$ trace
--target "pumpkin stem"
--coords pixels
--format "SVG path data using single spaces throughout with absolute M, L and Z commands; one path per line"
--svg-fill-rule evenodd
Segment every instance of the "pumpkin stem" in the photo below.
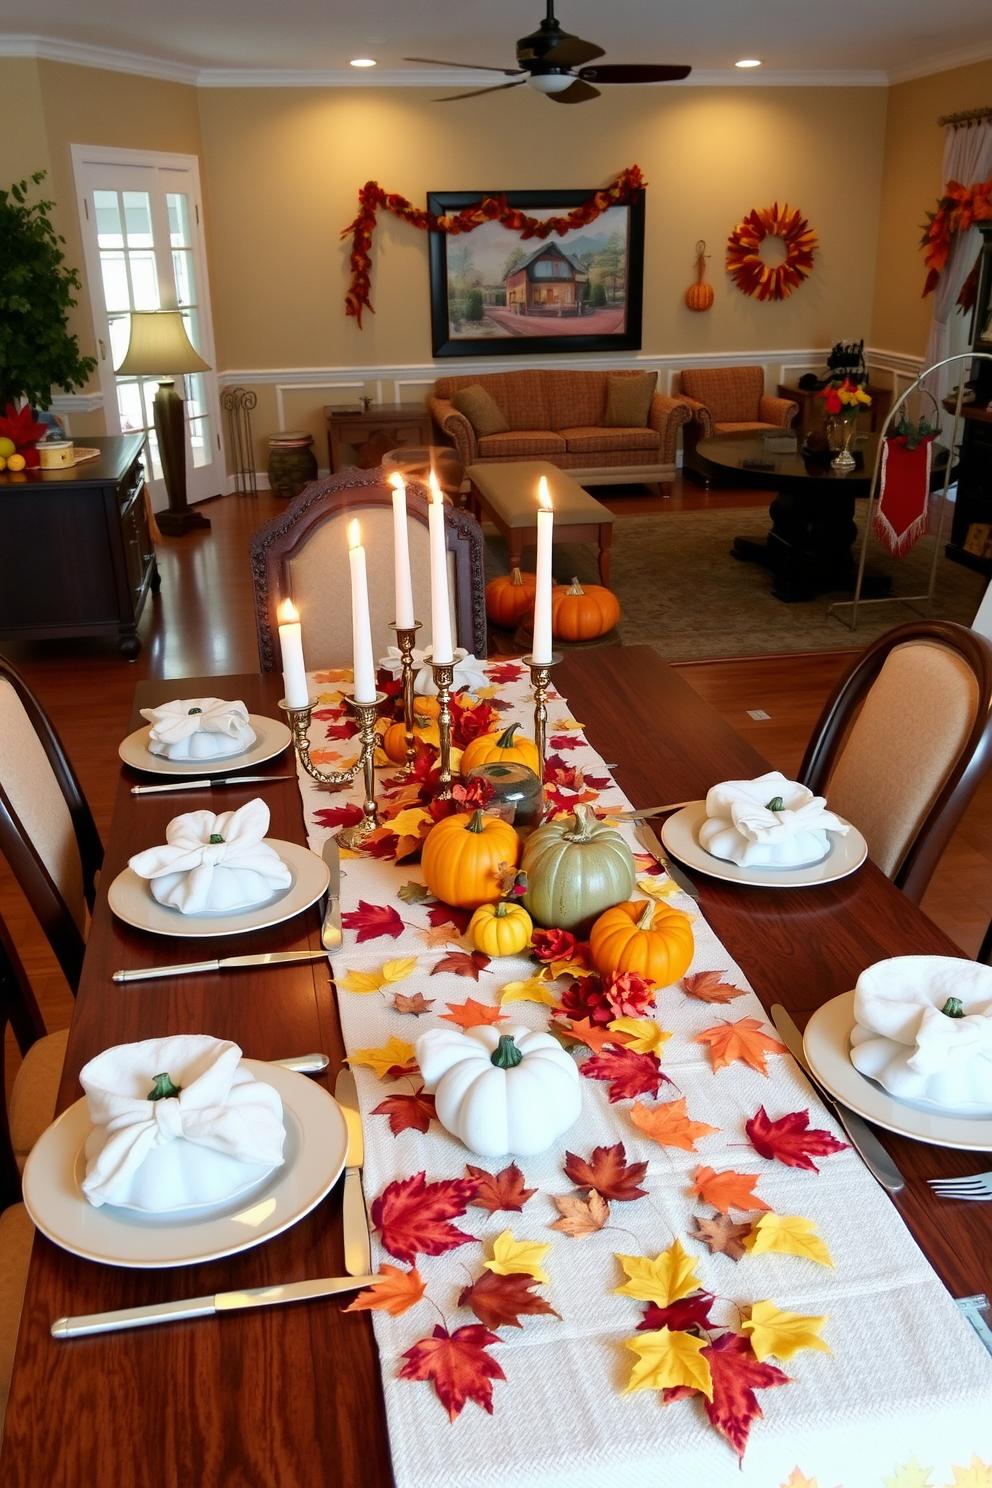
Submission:
M 495 905 L 493 913 L 495 918 L 502 918 L 507 916 L 508 908 L 506 901 L 500 900 Z
M 515 567 L 512 571 L 511 576 L 511 582 L 512 586 L 516 587 L 524 585 L 520 569 Z
M 573 577 L 571 584 L 567 591 L 568 594 L 574 596 L 582 596 L 585 592 L 581 586 L 577 577 Z
M 484 813 L 482 809 L 476 809 L 473 814 L 470 820 L 466 825 L 465 830 L 478 834 L 484 833 Z
M 652 928 L 655 906 L 654 902 L 649 899 L 646 903 L 642 912 L 636 923 L 637 930 L 649 930 Z
M 490 1057 L 492 1065 L 503 1070 L 513 1068 L 522 1062 L 523 1054 L 515 1044 L 513 1036 L 509 1034 L 504 1034 L 499 1037 L 499 1044 Z
M 500 749 L 504 749 L 508 750 L 513 748 L 516 742 L 514 738 L 515 731 L 521 726 L 519 722 L 514 722 L 507 727 L 505 731 L 501 734 L 497 741 L 496 747 Z
M 701 285 L 704 281 L 705 267 L 705 240 L 698 240 L 696 246 L 696 261 L 697 283 Z
M 943 1007 L 941 1008 L 941 1012 L 950 1018 L 956 1019 L 960 1019 L 964 1017 L 963 1003 L 959 998 L 951 996 L 946 1001 Z
M 563 833 L 563 837 L 569 841 L 584 842 L 589 840 L 595 835 L 595 829 L 598 825 L 598 820 L 591 812 L 587 805 L 581 804 L 575 806 L 573 812 L 573 825 L 570 831 Z

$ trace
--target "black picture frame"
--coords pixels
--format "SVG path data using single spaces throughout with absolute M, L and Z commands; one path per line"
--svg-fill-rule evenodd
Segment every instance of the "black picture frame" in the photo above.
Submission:
M 638 351 L 642 344 L 645 196 L 642 189 L 628 206 L 611 208 L 588 227 L 581 227 L 561 238 L 554 234 L 544 239 L 526 239 L 499 224 L 487 223 L 468 234 L 429 233 L 429 249 L 432 343 L 434 357 L 514 356 Z M 491 259 L 499 235 L 505 236 L 509 259 L 515 241 L 527 256 L 514 273 L 536 264 L 538 252 L 555 261 L 554 276 L 534 290 L 532 273 L 527 274 L 528 283 L 509 286 L 509 276 L 504 280 L 506 296 L 517 295 L 513 324 L 525 319 L 528 333 L 498 329 L 511 319 L 510 306 L 498 303 L 499 287 L 495 282 L 477 288 L 485 299 L 482 322 L 490 329 L 477 337 L 451 327 L 460 323 L 451 316 L 451 259 L 456 252 L 469 252 L 482 233 Z M 613 212 L 625 215 L 609 224 L 611 240 L 621 219 L 625 225 L 622 329 L 602 329 L 619 302 L 591 306 L 596 255 L 582 273 L 572 272 L 589 257 L 587 250 L 573 258 L 565 251 L 570 240 L 585 239 L 585 249 L 604 233 L 604 218 Z M 584 190 L 493 192 L 429 192 L 428 209 L 437 216 L 455 213 L 487 196 L 505 195 L 508 205 L 534 216 L 543 212 L 561 215 L 589 200 L 596 188 Z M 530 302 L 530 295 L 560 290 L 567 299 L 554 310 L 545 310 Z M 598 327 L 588 332 L 577 328 L 584 319 Z M 535 322 L 548 321 L 548 331 L 542 335 Z M 616 293 L 617 274 L 613 274 L 613 288 Z M 570 283 L 573 297 L 567 298 Z

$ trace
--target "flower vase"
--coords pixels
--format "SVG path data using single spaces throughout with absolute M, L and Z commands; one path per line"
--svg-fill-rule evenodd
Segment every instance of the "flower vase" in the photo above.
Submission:
M 855 468 L 856 461 L 851 449 L 858 431 L 856 418 L 840 418 L 832 420 L 828 433 L 830 448 L 837 451 L 831 462 L 831 468 L 841 472 L 847 472 Z

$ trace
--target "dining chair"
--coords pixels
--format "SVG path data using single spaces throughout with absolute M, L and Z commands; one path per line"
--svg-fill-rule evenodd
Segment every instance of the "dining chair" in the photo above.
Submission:
M 852 822 L 866 838 L 870 857 L 913 903 L 918 904 L 943 851 L 963 815 L 992 757 L 992 644 L 972 629 L 947 621 L 919 619 L 894 628 L 867 647 L 836 686 L 815 727 L 797 776 L 813 793 L 827 797 L 830 808 Z
M 52 947 L 73 993 L 77 988 L 84 953 L 88 916 L 94 903 L 96 876 L 102 863 L 103 850 L 93 817 L 76 775 L 55 730 L 25 680 L 7 660 L 0 655 L 0 848 Z
M 291 598 L 304 616 L 305 656 L 310 669 L 350 665 L 352 650 L 347 523 L 358 517 L 367 554 L 372 632 L 384 652 L 394 615 L 392 487 L 386 483 L 382 467 L 368 471 L 352 469 L 308 485 L 287 509 L 251 535 L 250 552 L 260 664 L 263 673 L 281 669 L 276 609 L 284 599 Z M 444 514 L 452 629 L 456 644 L 482 658 L 487 654 L 483 536 L 478 520 L 468 511 L 445 504 Z M 417 644 L 427 646 L 430 635 L 430 571 L 428 537 L 428 490 L 423 484 L 407 481 L 408 534 L 415 612 L 422 623 Z

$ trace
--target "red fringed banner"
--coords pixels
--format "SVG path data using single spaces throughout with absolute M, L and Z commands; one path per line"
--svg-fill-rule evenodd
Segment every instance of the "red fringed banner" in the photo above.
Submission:
M 922 439 L 911 449 L 906 436 L 894 436 L 885 438 L 879 484 L 879 501 L 873 524 L 874 535 L 896 557 L 903 557 L 919 539 L 926 534 L 928 525 L 928 502 L 931 468 L 933 437 Z
M 452 235 L 470 232 L 485 222 L 498 221 L 509 230 L 519 233 L 522 239 L 544 239 L 555 233 L 561 237 L 573 229 L 590 224 L 611 207 L 631 204 L 646 184 L 638 165 L 622 171 L 614 181 L 564 216 L 540 220 L 508 206 L 504 195 L 486 197 L 455 214 L 441 216 L 416 208 L 402 196 L 387 193 L 374 181 L 367 182 L 359 191 L 359 212 L 355 219 L 341 234 L 342 239 L 351 237 L 351 285 L 345 297 L 346 315 L 355 318 L 361 328 L 363 310 L 374 313 L 370 297 L 371 247 L 378 209 L 383 208 L 420 230 L 446 233 Z

